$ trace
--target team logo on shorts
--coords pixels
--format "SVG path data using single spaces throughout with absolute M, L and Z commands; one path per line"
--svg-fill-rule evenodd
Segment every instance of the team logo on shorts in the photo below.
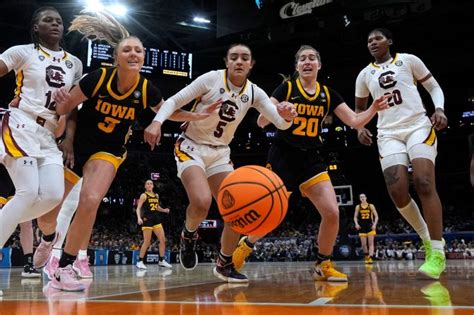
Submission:
M 133 93 L 135 98 L 139 98 L 141 96 L 141 92 L 140 91 L 136 91 Z
M 225 92 L 224 88 L 220 88 L 220 94 L 224 94 Z
M 68 69 L 71 69 L 73 67 L 73 63 L 69 60 L 67 60 L 66 59 L 65 64 Z
M 45 56 L 41 55 L 39 55 L 38 58 L 40 61 L 44 61 L 45 60 Z
M 226 209 L 232 208 L 235 204 L 235 200 L 234 198 L 228 190 L 224 190 L 221 202 L 222 206 Z
M 400 67 L 401 66 L 403 65 L 403 61 L 399 60 L 395 62 L 395 65 Z
M 241 101 L 245 103 L 249 101 L 249 99 L 248 95 L 244 94 L 241 96 Z

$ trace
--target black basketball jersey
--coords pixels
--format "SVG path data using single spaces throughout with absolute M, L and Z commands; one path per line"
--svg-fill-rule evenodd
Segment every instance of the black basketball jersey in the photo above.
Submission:
M 155 213 L 159 213 L 159 198 L 158 194 L 156 194 L 152 195 L 145 191 L 146 199 L 142 206 L 144 216 L 147 216 L 148 214 Z
M 277 130 L 276 139 L 284 141 L 290 145 L 305 149 L 313 149 L 322 146 L 322 140 L 320 136 L 322 128 L 322 123 L 328 114 L 332 112 L 337 106 L 344 102 L 340 94 L 326 86 L 315 81 L 316 86 L 315 95 L 310 95 L 305 91 L 299 79 L 287 81 L 278 86 L 272 95 L 275 98 L 280 102 L 287 101 L 295 105 L 298 116 L 294 118 L 292 126 L 286 130 Z
M 363 204 L 359 204 L 359 210 L 358 217 L 358 221 L 360 225 L 367 224 L 372 224 L 372 211 L 370 207 L 370 204 L 367 204 L 367 207 L 365 208 L 361 205 Z
M 149 83 L 147 79 L 140 75 L 134 86 L 128 91 L 123 94 L 117 91 L 117 68 L 102 68 L 92 72 L 83 78 L 79 84 L 82 91 L 88 98 L 78 112 L 78 120 L 76 134 L 76 140 L 83 142 L 88 141 L 99 142 L 105 145 L 113 147 L 121 146 L 124 144 L 129 128 L 140 113 L 148 106 L 155 106 L 161 101 L 162 97 L 161 93 L 158 88 Z

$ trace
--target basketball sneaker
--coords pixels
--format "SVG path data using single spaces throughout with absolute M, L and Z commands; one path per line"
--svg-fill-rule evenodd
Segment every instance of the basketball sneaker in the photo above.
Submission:
M 73 292 L 78 291 L 85 291 L 85 286 L 79 280 L 77 275 L 73 269 L 71 265 L 69 265 L 63 268 L 59 268 L 55 271 L 51 286 L 56 289 L 64 291 L 69 291 Z
M 27 265 L 24 266 L 24 269 L 21 275 L 22 277 L 27 278 L 39 278 L 41 277 L 41 273 L 35 268 L 32 266 L 27 264 Z
M 55 271 L 59 266 L 59 258 L 55 256 L 52 256 L 46 265 L 43 269 L 43 274 L 44 272 L 47 276 L 49 280 L 53 280 Z
M 429 256 L 431 255 L 432 251 L 431 241 L 429 240 L 425 241 L 423 241 L 423 246 L 425 253 L 425 261 L 427 261 Z
M 186 238 L 183 230 L 181 234 L 180 246 L 179 253 L 179 258 L 181 266 L 186 270 L 191 270 L 195 269 L 198 263 L 198 257 L 196 251 L 196 246 L 198 238 L 198 234 L 199 233 L 195 232 L 193 238 Z
M 55 237 L 52 242 L 47 242 L 42 238 L 41 237 L 41 241 L 36 250 L 33 257 L 33 266 L 36 268 L 41 268 L 45 266 L 49 259 L 53 248 L 59 237 L 59 233 L 56 232 Z
M 343 273 L 338 271 L 334 268 L 333 264 L 330 260 L 326 260 L 316 265 L 315 266 L 313 270 L 313 279 L 317 281 L 322 281 L 347 282 L 348 280 L 348 276 Z
M 142 270 L 146 270 L 147 268 L 145 264 L 144 265 L 143 261 L 138 261 L 136 265 L 137 268 Z
M 244 236 L 245 237 L 241 238 L 236 249 L 234 251 L 232 257 L 232 261 L 236 270 L 240 271 L 243 266 L 244 266 L 246 258 L 252 253 L 253 249 L 253 248 L 249 247 L 245 241 L 248 237 Z
M 439 281 L 436 281 L 422 288 L 421 291 L 424 294 L 426 299 L 428 299 L 433 306 L 451 306 L 452 304 L 450 296 L 450 294 L 447 288 L 442 285 Z
M 167 262 L 167 261 L 163 259 L 164 260 L 159 261 L 158 265 L 161 267 L 170 268 L 172 268 L 172 265 Z
M 366 256 L 365 259 L 365 264 L 373 264 L 373 260 L 370 256 Z
M 248 277 L 243 274 L 242 274 L 236 270 L 232 262 L 231 262 L 226 265 L 220 265 L 218 261 L 213 271 L 213 274 L 220 279 L 229 283 L 241 283 L 248 282 Z
M 444 253 L 437 251 L 432 251 L 430 255 L 425 259 L 425 263 L 421 265 L 418 271 L 422 274 L 432 279 L 439 279 L 441 273 L 445 270 L 446 266 L 446 259 Z
M 81 278 L 85 279 L 89 279 L 93 278 L 93 274 L 89 266 L 89 261 L 87 257 L 85 258 L 80 258 L 82 259 L 76 258 L 72 266 L 74 270 L 78 275 Z

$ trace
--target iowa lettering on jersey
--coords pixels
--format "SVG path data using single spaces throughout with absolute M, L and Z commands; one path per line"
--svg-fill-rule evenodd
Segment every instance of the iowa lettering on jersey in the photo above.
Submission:
M 111 133 L 114 129 L 117 124 L 121 122 L 122 119 L 131 120 L 135 120 L 135 108 L 121 105 L 112 104 L 99 99 L 98 98 L 95 110 L 107 116 L 104 118 L 104 122 L 98 123 L 98 128 L 103 131 L 107 133 Z
M 299 116 L 296 117 L 293 122 L 296 127 L 293 131 L 293 135 L 301 136 L 316 137 L 318 134 L 320 117 L 324 119 L 325 113 L 325 106 L 314 105 L 310 105 L 301 103 L 294 103 L 295 108 Z

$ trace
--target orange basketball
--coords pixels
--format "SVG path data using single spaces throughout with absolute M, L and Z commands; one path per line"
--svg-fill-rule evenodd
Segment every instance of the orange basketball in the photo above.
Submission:
M 225 222 L 231 222 L 232 228 L 239 233 L 248 235 L 263 236 L 277 227 L 283 220 L 287 212 L 289 194 L 281 179 L 272 171 L 264 167 L 253 165 L 249 165 L 238 168 L 227 176 L 223 181 L 219 189 L 217 200 L 219 210 Z

